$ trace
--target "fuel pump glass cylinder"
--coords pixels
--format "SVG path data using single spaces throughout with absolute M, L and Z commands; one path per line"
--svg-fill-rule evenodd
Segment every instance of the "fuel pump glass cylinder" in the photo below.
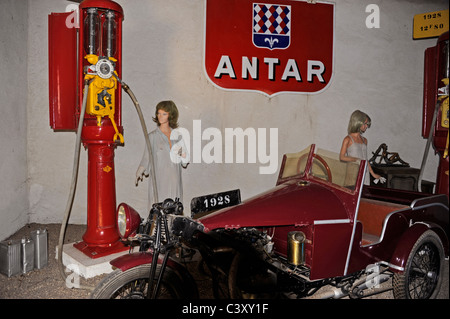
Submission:
M 115 19 L 115 14 L 111 11 L 107 11 L 105 15 L 105 20 L 103 24 L 103 54 L 108 58 L 116 56 L 116 31 L 117 25 Z
M 100 41 L 99 43 L 100 31 L 100 19 L 96 8 L 89 8 L 87 11 L 87 15 L 84 21 L 85 36 L 84 41 L 84 49 L 87 55 L 98 55 L 99 47 Z

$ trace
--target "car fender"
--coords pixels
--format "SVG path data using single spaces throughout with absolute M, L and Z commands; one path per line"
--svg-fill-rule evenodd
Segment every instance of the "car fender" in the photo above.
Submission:
M 408 258 L 414 245 L 422 234 L 427 230 L 431 230 L 435 231 L 440 238 L 444 246 L 448 246 L 448 241 L 442 228 L 435 224 L 431 223 L 417 222 L 411 226 L 403 233 L 398 242 L 390 261 L 390 268 L 395 272 L 404 272 Z
M 121 256 L 110 261 L 110 264 L 114 267 L 124 271 L 140 265 L 152 263 L 153 259 L 153 254 L 146 252 L 136 252 Z M 195 281 L 191 275 L 186 268 L 174 260 L 170 258 L 168 258 L 166 267 L 168 267 L 175 271 L 185 286 L 189 291 L 189 295 L 194 299 L 198 298 L 198 292 L 197 287 Z M 163 260 L 160 256 L 158 259 L 158 264 L 162 264 Z

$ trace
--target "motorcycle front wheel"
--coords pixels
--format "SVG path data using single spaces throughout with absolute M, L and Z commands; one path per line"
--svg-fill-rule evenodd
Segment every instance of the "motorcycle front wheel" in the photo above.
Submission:
M 129 269 L 125 271 L 118 269 L 115 270 L 102 280 L 96 287 L 91 294 L 91 299 L 143 299 L 147 298 L 148 283 L 151 264 L 143 264 Z M 183 290 L 183 286 L 182 282 L 175 271 L 168 267 L 165 268 L 161 284 L 156 299 L 176 299 L 189 298 Z M 160 271 L 160 265 L 157 265 L 156 274 L 158 275 Z

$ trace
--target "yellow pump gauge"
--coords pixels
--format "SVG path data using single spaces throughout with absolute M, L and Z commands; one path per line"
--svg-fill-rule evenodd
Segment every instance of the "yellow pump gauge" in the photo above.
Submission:
M 114 136 L 114 140 L 119 139 L 121 144 L 125 142 L 122 135 L 118 130 L 117 126 L 114 119 L 115 109 L 115 91 L 117 88 L 117 80 L 115 76 L 112 76 L 115 74 L 113 62 L 115 62 L 113 58 L 100 58 L 95 55 L 87 55 L 86 58 L 91 64 L 86 73 L 85 79 L 91 80 L 89 87 L 89 91 L 87 101 L 86 113 L 97 117 L 97 125 L 101 126 L 101 118 L 106 116 L 110 119 L 116 133 Z

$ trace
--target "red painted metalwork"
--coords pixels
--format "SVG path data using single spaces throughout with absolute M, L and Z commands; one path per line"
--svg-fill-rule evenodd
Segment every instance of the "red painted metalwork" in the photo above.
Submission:
M 329 177 L 316 178 L 311 172 L 314 148 L 314 144 L 310 151 L 304 173 L 297 169 L 297 174 L 288 174 L 283 179 L 287 158 L 285 154 L 280 170 L 277 186 L 236 206 L 225 208 L 197 219 L 203 226 L 206 234 L 213 234 L 220 229 L 231 229 L 256 228 L 268 234 L 273 242 L 273 249 L 276 254 L 286 258 L 288 254 L 288 232 L 299 231 L 305 233 L 304 258 L 304 265 L 310 269 L 309 279 L 314 280 L 353 274 L 372 264 L 382 261 L 396 272 L 404 271 L 405 263 L 415 242 L 427 229 L 435 232 L 441 239 L 446 255 L 448 255 L 448 201 L 445 195 L 436 195 L 429 197 L 422 193 L 378 188 L 384 195 L 374 192 L 373 186 L 364 192 L 363 184 L 366 168 L 363 160 L 358 171 L 356 185 L 350 188 L 340 186 L 329 181 Z M 392 201 L 385 201 L 385 197 Z
M 79 28 L 67 24 L 67 17 L 73 13 L 51 14 L 49 18 L 50 109 L 50 125 L 55 130 L 76 131 L 78 124 L 84 91 L 85 70 L 90 64 L 85 57 L 88 53 L 85 49 L 85 30 L 84 23 L 89 9 L 93 8 L 97 10 L 100 26 L 98 35 L 101 40 L 102 28 L 107 10 L 114 12 L 114 19 L 116 26 L 114 40 L 115 52 L 110 56 L 115 63 L 115 70 L 121 78 L 122 56 L 122 23 L 124 16 L 122 7 L 114 1 L 106 0 L 85 0 L 79 6 Z M 117 144 L 114 140 L 115 131 L 111 120 L 104 116 L 98 126 L 97 117 L 86 113 L 84 117 L 83 128 L 81 139 L 88 153 L 88 178 L 87 229 L 83 237 L 83 242 L 73 245 L 92 258 L 97 258 L 127 249 L 119 240 L 116 222 L 116 202 L 114 152 Z M 119 82 L 115 91 L 115 105 L 114 120 L 120 133 L 123 133 L 121 110 L 121 87 Z M 95 55 L 102 56 L 107 56 L 105 47 L 100 39 L 98 49 Z M 76 38 L 78 29 L 78 44 Z
M 53 13 L 48 17 L 49 33 L 49 106 L 50 124 L 51 128 L 55 130 L 76 131 L 77 123 L 76 113 L 77 93 L 76 89 L 77 59 L 77 51 L 76 46 L 77 32 L 76 28 L 69 28 L 65 26 L 66 21 L 71 13 Z
M 449 40 L 449 32 L 446 32 L 438 38 L 436 46 L 428 48 L 425 52 L 424 75 L 424 98 L 422 132 L 422 137 L 427 138 L 431 127 L 434 112 L 438 98 L 438 88 L 445 85 L 440 81 L 446 76 L 442 73 L 446 57 L 443 53 L 444 42 Z M 439 154 L 440 160 L 436 180 L 436 193 L 449 195 L 449 157 L 443 158 L 444 150 L 446 146 L 448 132 L 448 128 L 442 127 L 441 122 L 442 112 L 439 112 L 433 134 L 433 142 L 435 150 Z
M 96 124 L 96 120 L 85 120 L 85 125 L 82 135 L 82 139 L 87 148 L 88 154 L 88 186 L 87 225 L 87 229 L 83 237 L 83 242 L 73 245 L 92 258 L 96 258 L 110 254 L 124 249 L 124 246 L 120 243 L 116 223 L 116 205 L 114 151 L 117 145 L 113 142 L 113 137 L 115 132 L 113 127 L 104 123 L 99 127 Z
M 113 140 L 115 132 L 110 119 L 103 118 L 99 127 L 95 117 L 86 113 L 83 128 L 82 141 L 88 152 L 88 190 L 87 229 L 83 237 L 83 241 L 75 246 L 93 259 L 127 249 L 120 242 L 115 219 L 116 213 L 115 173 L 114 158 L 114 151 L 117 145 Z M 117 61 L 115 67 L 117 74 L 121 77 L 122 31 L 123 11 L 120 5 L 112 1 L 102 0 L 85 0 L 80 5 L 80 28 L 79 32 L 78 61 L 79 65 L 78 74 L 79 106 L 82 102 L 84 74 L 84 67 L 90 64 L 85 58 L 84 39 L 84 22 L 88 8 L 96 8 L 100 11 L 106 9 L 115 11 L 117 27 L 116 41 L 117 49 L 114 57 Z M 124 132 L 121 123 L 121 88 L 119 83 L 116 90 L 115 111 L 114 118 L 120 133 Z M 105 53 L 100 40 L 100 54 Z M 104 24 L 102 17 L 100 25 Z
M 208 229 L 205 231 L 221 228 L 261 227 L 269 225 L 277 226 L 288 225 L 294 223 L 298 225 L 305 225 L 313 223 L 316 220 L 339 219 L 348 219 L 349 214 L 339 198 L 330 190 L 320 185 L 315 184 L 311 184 L 307 187 L 299 186 L 296 180 L 292 182 L 277 186 L 269 192 L 244 202 L 240 205 L 220 210 L 220 212 L 211 214 L 200 219 L 202 223 Z M 310 214 L 313 206 L 315 214 Z M 327 201 L 320 200 L 327 197 Z
M 230 229 L 237 229 L 247 227 L 263 228 L 272 233 L 275 251 L 282 256 L 287 256 L 287 234 L 291 231 L 303 231 L 311 241 L 305 245 L 305 264 L 311 268 L 310 278 L 314 279 L 344 275 L 348 252 L 350 248 L 356 212 L 365 172 L 365 161 L 361 164 L 358 173 L 357 182 L 353 190 L 338 186 L 328 181 L 313 177 L 310 173 L 315 148 L 313 144 L 308 155 L 309 160 L 304 175 L 297 175 L 283 179 L 281 172 L 276 187 L 236 206 L 225 208 L 198 219 L 203 224 L 206 232 L 221 228 Z M 281 170 L 285 167 L 286 157 L 284 155 Z M 300 180 L 307 181 L 306 185 Z

